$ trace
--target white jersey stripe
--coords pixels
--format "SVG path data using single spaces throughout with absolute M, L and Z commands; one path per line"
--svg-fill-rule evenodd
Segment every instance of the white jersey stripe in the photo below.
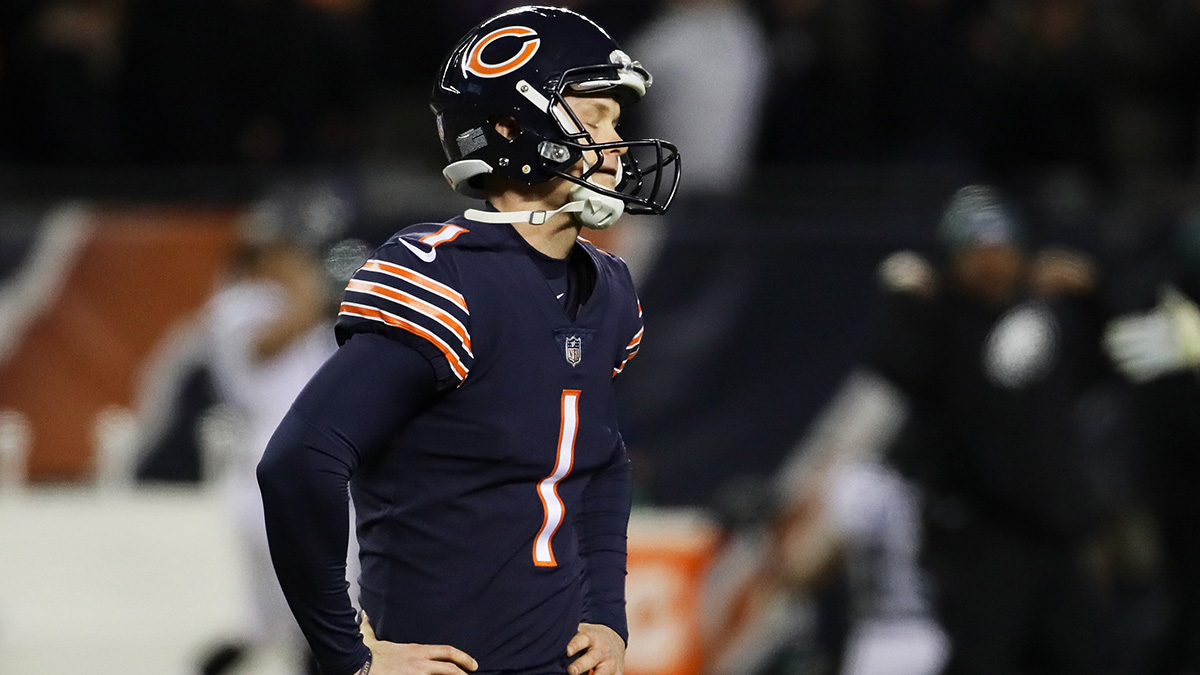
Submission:
M 434 248 L 439 245 L 453 240 L 469 230 L 455 225 L 447 224 L 437 232 L 421 237 L 419 240 Z
M 545 509 L 545 518 L 535 540 L 533 555 L 535 566 L 557 566 L 551 543 L 552 537 L 561 525 L 565 514 L 565 507 L 557 492 L 556 486 L 572 469 L 575 442 L 578 428 L 579 399 L 581 392 L 577 390 L 565 390 L 562 395 L 561 404 L 561 426 L 555 466 L 552 474 L 539 482 L 537 490 Z

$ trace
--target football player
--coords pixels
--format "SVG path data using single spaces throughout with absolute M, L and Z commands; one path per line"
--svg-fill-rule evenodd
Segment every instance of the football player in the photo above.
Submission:
M 680 176 L 676 147 L 661 140 L 622 141 L 617 129 L 623 107 L 645 95 L 652 77 L 598 26 L 579 14 L 551 7 L 521 7 L 484 21 L 459 41 L 436 76 L 432 105 L 449 163 L 443 174 L 458 192 L 487 202 L 444 223 L 416 225 L 394 235 L 359 270 L 346 288 L 335 333 L 341 347 L 302 392 L 272 438 L 258 471 L 275 571 L 293 612 L 326 674 L 511 672 L 616 675 L 622 673 L 627 628 L 624 605 L 626 530 L 631 500 L 629 462 L 617 425 L 613 380 L 638 352 L 642 335 L 641 308 L 624 262 L 578 237 L 582 228 L 607 228 L 625 212 L 659 214 L 667 210 Z M 347 595 L 342 556 L 347 542 L 345 486 L 350 481 L 362 558 L 361 625 Z

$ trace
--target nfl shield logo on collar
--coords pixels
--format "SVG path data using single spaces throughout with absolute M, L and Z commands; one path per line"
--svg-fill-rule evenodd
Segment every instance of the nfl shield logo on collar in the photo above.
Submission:
M 582 355 L 582 345 L 583 341 L 581 337 L 573 335 L 566 337 L 564 342 L 565 352 L 565 357 L 568 363 L 573 367 L 577 366 L 580 363 Z

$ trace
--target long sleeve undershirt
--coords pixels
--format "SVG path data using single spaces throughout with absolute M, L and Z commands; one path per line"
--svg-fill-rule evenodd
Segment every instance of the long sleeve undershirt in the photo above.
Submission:
M 623 447 L 618 447 L 610 465 L 592 477 L 584 491 L 577 515 L 574 522 L 580 546 L 580 554 L 585 566 L 585 584 L 582 622 L 605 625 L 613 629 L 627 644 L 628 628 L 625 607 L 625 588 L 628 522 L 632 500 L 631 469 L 628 457 Z
M 382 336 L 362 333 L 353 337 L 334 354 L 297 398 L 267 446 L 257 472 L 263 499 L 268 540 L 280 586 L 324 673 L 331 675 L 354 674 L 369 658 L 369 649 L 363 644 L 346 582 L 345 556 L 348 542 L 348 481 L 358 466 L 371 455 L 386 447 L 390 438 L 435 395 L 435 373 L 430 363 L 415 350 Z

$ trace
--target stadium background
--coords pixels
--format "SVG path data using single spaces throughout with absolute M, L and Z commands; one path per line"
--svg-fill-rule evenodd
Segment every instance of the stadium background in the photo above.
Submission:
M 200 448 L 220 434 L 200 416 L 206 399 L 186 359 L 197 316 L 244 233 L 279 229 L 315 245 L 353 238 L 372 246 L 406 223 L 443 218 L 466 207 L 438 178 L 441 157 L 426 103 L 430 74 L 458 34 L 506 5 L 500 1 L 300 0 L 7 0 L 0 7 L 0 543 L 0 671 L 161 672 L 162 662 L 179 669 L 212 631 L 244 621 L 235 591 L 236 553 L 212 507 Z M 1037 241 L 1075 244 L 1106 260 L 1155 260 L 1163 254 L 1161 228 L 1194 207 L 1200 123 L 1200 3 L 1188 0 L 799 0 L 645 2 L 573 2 L 627 44 L 673 45 L 663 68 L 631 47 L 661 81 L 657 108 L 629 112 L 629 137 L 670 119 L 664 138 L 706 139 L 681 146 L 689 186 L 665 219 L 628 218 L 602 242 L 630 258 L 647 312 L 648 341 L 624 383 L 626 436 L 638 460 L 640 517 L 652 531 L 693 531 L 689 556 L 710 548 L 712 529 L 680 513 L 712 515 L 723 491 L 769 477 L 859 357 L 877 299 L 875 267 L 888 252 L 901 248 L 931 249 L 934 224 L 948 195 L 968 181 L 995 180 L 1018 200 Z M 147 488 L 133 479 L 147 452 L 166 443 L 188 446 L 170 477 L 183 486 Z M 741 41 L 707 51 L 677 19 Z M 691 621 L 686 588 L 681 609 L 652 621 Z M 697 89 L 713 107 L 694 106 Z

